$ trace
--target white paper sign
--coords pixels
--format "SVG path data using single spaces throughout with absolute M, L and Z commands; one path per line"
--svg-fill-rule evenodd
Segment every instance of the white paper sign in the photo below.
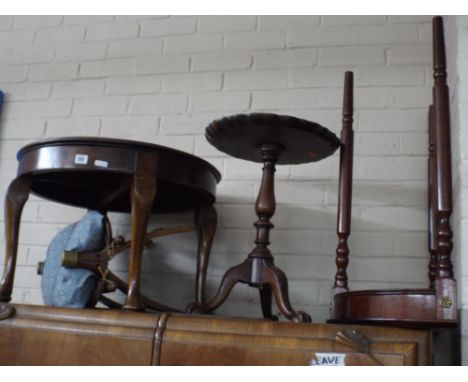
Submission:
M 346 361 L 346 354 L 338 353 L 315 353 L 315 359 L 311 359 L 310 364 L 312 366 L 345 366 L 346 364 L 345 359 Z

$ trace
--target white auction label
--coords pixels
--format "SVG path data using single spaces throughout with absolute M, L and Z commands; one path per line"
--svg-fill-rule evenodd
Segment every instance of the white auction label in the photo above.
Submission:
M 108 162 L 103 160 L 95 160 L 94 163 L 95 166 L 107 168 L 108 166 Z
M 75 156 L 74 163 L 77 164 L 82 164 L 84 165 L 88 163 L 88 155 L 84 154 L 76 154 Z
M 345 366 L 346 364 L 345 359 L 346 361 L 346 354 L 340 353 L 315 353 L 315 358 L 310 361 L 309 365 L 314 366 Z

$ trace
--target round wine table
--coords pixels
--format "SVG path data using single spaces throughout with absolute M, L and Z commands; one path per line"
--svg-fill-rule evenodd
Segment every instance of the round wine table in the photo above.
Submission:
M 276 164 L 298 164 L 318 161 L 334 153 L 340 145 L 340 140 L 330 131 L 318 124 L 293 117 L 266 113 L 255 113 L 230 116 L 212 122 L 206 129 L 206 138 L 216 148 L 234 157 L 251 161 L 263 163 L 263 175 L 255 209 L 258 219 L 254 224 L 256 231 L 255 246 L 244 262 L 231 268 L 227 271 L 215 296 L 205 304 L 192 304 L 187 310 L 192 311 L 209 312 L 220 306 L 226 299 L 236 283 L 241 282 L 259 289 L 262 312 L 265 318 L 276 319 L 272 314 L 272 296 L 283 315 L 290 320 L 297 322 L 310 322 L 311 318 L 307 313 L 293 310 L 289 300 L 288 283 L 285 274 L 274 265 L 274 260 L 269 248 L 269 233 L 273 226 L 270 220 L 275 211 L 276 205 L 274 190 L 274 176 Z
M 216 224 L 216 213 L 214 209 L 216 186 L 221 178 L 220 173 L 209 163 L 195 156 L 163 146 L 136 141 L 88 137 L 68 137 L 39 141 L 26 146 L 17 153 L 19 165 L 17 178 L 10 184 L 5 200 L 6 256 L 4 275 L 0 285 L 0 301 L 9 301 L 11 297 L 17 253 L 21 212 L 30 192 L 48 200 L 103 212 L 131 212 L 131 238 L 128 283 L 125 287 L 127 296 L 124 307 L 130 309 L 141 309 L 145 307 L 140 295 L 140 277 L 142 254 L 148 220 L 152 213 L 172 212 L 192 209 L 196 211 L 195 229 L 198 229 L 200 239 L 197 275 L 197 301 L 202 301 L 207 262 Z

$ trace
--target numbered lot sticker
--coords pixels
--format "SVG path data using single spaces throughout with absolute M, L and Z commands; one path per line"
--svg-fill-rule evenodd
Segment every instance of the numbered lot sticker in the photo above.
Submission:
M 75 157 L 74 162 L 75 164 L 79 164 L 86 165 L 88 162 L 88 155 L 84 154 L 76 154 Z

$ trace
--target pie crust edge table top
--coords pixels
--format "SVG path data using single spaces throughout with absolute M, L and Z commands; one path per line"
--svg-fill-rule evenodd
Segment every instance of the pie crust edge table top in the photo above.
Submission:
M 278 159 L 278 164 L 298 164 L 318 161 L 334 153 L 340 145 L 340 140 L 334 133 L 317 123 L 294 117 L 269 113 L 253 113 L 251 114 L 240 114 L 226 117 L 213 121 L 206 129 L 206 138 L 217 149 L 234 157 L 255 162 L 262 162 L 262 158 L 259 152 L 259 147 L 263 144 L 277 144 L 283 147 Z

